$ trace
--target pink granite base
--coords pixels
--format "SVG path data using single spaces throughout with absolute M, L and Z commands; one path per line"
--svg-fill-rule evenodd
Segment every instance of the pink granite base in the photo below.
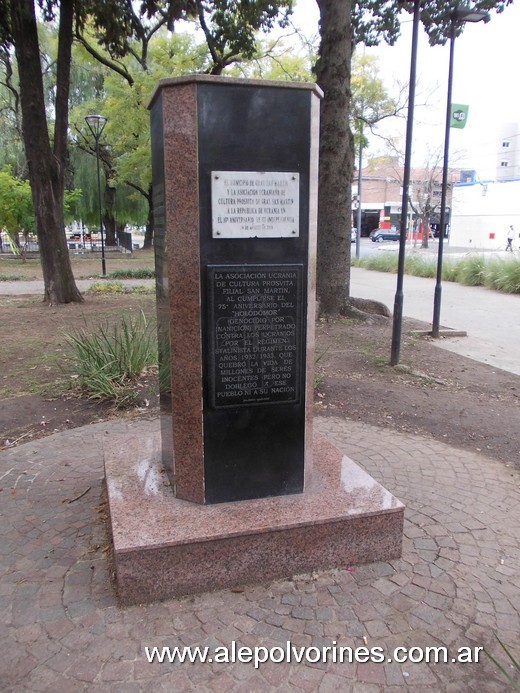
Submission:
M 302 494 L 206 506 L 176 499 L 160 463 L 160 437 L 158 432 L 145 437 L 128 436 L 105 442 L 105 468 L 119 597 L 122 604 L 139 604 L 190 594 L 271 580 L 320 569 L 394 559 L 401 555 L 404 505 L 318 433 L 314 434 L 314 463 L 312 480 L 308 489 Z

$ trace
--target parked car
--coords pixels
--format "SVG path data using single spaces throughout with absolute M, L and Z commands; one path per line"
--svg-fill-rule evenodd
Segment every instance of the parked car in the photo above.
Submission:
M 68 239 L 76 241 L 81 241 L 82 239 L 82 234 L 77 232 L 70 235 Z M 91 241 L 92 239 L 91 234 L 86 232 L 83 236 L 83 240 L 86 241 Z
M 399 241 L 400 237 L 400 232 L 395 230 L 378 228 L 370 233 L 370 237 L 373 242 L 382 242 L 386 240 Z

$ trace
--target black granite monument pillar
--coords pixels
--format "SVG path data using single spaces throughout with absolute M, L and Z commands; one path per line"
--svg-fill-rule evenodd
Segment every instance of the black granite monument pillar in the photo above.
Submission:
M 165 443 L 173 436 L 173 444 L 164 444 L 178 497 L 208 504 L 303 492 L 311 442 L 314 322 L 317 150 L 319 91 L 315 85 L 241 80 L 195 76 L 160 81 L 151 102 L 155 236 L 163 392 Z

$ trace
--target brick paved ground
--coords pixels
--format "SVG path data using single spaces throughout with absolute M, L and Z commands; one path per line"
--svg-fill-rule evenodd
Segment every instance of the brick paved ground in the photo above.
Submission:
M 102 487 L 102 437 L 130 429 L 144 434 L 156 429 L 157 421 L 107 422 L 59 434 L 0 453 L 1 514 L 0 535 L 0 688 L 4 691 L 125 691 L 335 691 L 421 690 L 454 692 L 512 690 L 486 657 L 478 664 L 375 663 L 355 664 L 265 664 L 257 670 L 250 664 L 147 664 L 144 646 L 207 645 L 282 646 L 289 640 L 293 645 L 322 646 L 336 641 L 339 646 L 384 646 L 387 657 L 396 646 L 447 646 L 451 654 L 459 647 L 485 645 L 505 663 L 506 658 L 493 638 L 494 631 L 519 655 L 520 473 L 482 456 L 458 450 L 421 437 L 403 435 L 347 420 L 320 418 L 315 425 L 407 505 L 402 560 L 363 566 L 350 566 L 234 591 L 224 591 L 140 607 L 119 609 L 109 578 L 110 570 L 100 503 Z

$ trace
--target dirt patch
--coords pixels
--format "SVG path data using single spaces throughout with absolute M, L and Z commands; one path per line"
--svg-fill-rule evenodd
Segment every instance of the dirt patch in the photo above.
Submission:
M 0 323 L 2 327 L 0 350 L 0 448 L 20 443 L 58 431 L 84 425 L 117 416 L 138 414 L 142 411 L 150 412 L 158 407 L 157 384 L 155 374 L 148 374 L 139 384 L 140 395 L 136 407 L 126 412 L 115 410 L 111 404 L 88 399 L 75 390 L 74 369 L 71 359 L 72 352 L 66 340 L 66 334 L 79 330 L 92 331 L 100 324 L 113 324 L 120 320 L 121 315 L 137 314 L 141 311 L 152 320 L 155 314 L 155 296 L 151 295 L 87 295 L 85 303 L 49 307 L 38 297 L 0 297 Z
M 404 320 L 400 367 L 389 367 L 392 323 L 390 319 L 379 318 L 365 322 L 350 320 L 320 321 L 317 326 L 316 353 L 317 383 L 315 401 L 316 412 L 322 415 L 343 416 L 375 425 L 434 438 L 454 446 L 484 453 L 508 465 L 520 466 L 520 377 L 443 350 L 431 339 L 415 336 L 412 331 L 428 327 L 416 321 Z M 38 297 L 0 298 L 0 318 L 2 326 L 2 342 L 0 346 L 0 445 L 22 444 L 32 438 L 116 416 L 148 414 L 157 410 L 157 382 L 153 374 L 142 380 L 139 406 L 127 412 L 116 411 L 108 405 L 78 397 L 68 389 L 73 373 L 68 356 L 65 333 L 78 328 L 93 329 L 101 322 L 118 320 L 121 313 L 143 311 L 149 318 L 155 315 L 154 295 L 88 295 L 83 305 L 46 307 Z
M 417 321 L 404 320 L 400 365 L 393 368 L 389 364 L 392 325 L 389 321 L 372 324 L 349 321 L 319 322 L 317 330 L 317 370 L 316 409 L 323 415 L 341 415 L 375 425 L 432 437 L 454 446 L 484 453 L 503 462 L 520 467 L 520 377 L 444 350 L 431 339 L 414 335 L 414 330 L 425 330 L 428 326 Z

